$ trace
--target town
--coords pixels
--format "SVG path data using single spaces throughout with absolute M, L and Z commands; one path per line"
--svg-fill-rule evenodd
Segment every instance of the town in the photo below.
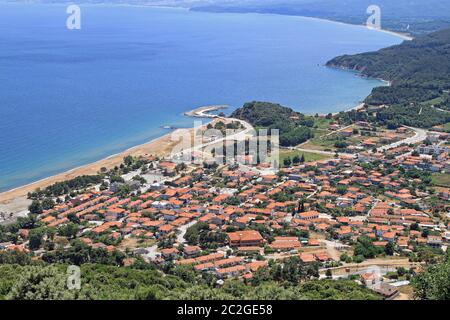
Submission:
M 360 121 L 347 125 L 330 116 L 315 119 L 321 126 L 322 133 L 296 147 L 280 149 L 280 170 L 271 172 L 266 164 L 216 164 L 213 154 L 201 164 L 186 163 L 181 160 L 154 156 L 126 157 L 122 165 L 109 170 L 104 167 L 97 176 L 59 184 L 29 194 L 31 215 L 35 221 L 18 226 L 12 240 L 0 243 L 0 251 L 30 253 L 33 260 L 58 261 L 55 255 L 62 255 L 78 244 L 116 255 L 116 264 L 126 266 L 141 260 L 165 271 L 172 266 L 190 268 L 201 277 L 212 277 L 217 287 L 231 278 L 250 284 L 263 276 L 263 269 L 282 264 L 289 259 L 305 267 L 305 279 L 350 279 L 373 290 L 385 299 L 407 299 L 412 297 L 409 281 L 427 265 L 442 259 L 450 242 L 449 205 L 450 135 L 438 129 L 429 131 L 406 127 L 374 131 L 369 123 Z M 212 122 L 216 125 L 236 121 L 219 117 Z M 1 235 L 3 240 L 12 235 L 10 230 Z

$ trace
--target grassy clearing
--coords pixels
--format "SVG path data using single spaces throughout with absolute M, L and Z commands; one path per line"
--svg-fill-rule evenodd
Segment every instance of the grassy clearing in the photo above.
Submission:
M 431 100 L 426 101 L 421 103 L 422 105 L 429 106 L 439 104 L 444 101 L 446 96 L 444 95 L 445 96 L 441 96 Z
M 283 164 L 285 159 L 290 158 L 291 160 L 297 155 L 300 159 L 303 155 L 305 159 L 305 162 L 310 162 L 317 161 L 325 159 L 329 159 L 333 157 L 320 154 L 312 153 L 308 152 L 294 151 L 280 151 L 280 163 Z
M 444 131 L 450 133 L 450 122 L 445 124 L 443 126 Z
M 446 173 L 445 174 L 439 173 L 437 173 L 432 175 L 432 181 L 436 186 L 449 187 L 450 187 L 450 174 Z

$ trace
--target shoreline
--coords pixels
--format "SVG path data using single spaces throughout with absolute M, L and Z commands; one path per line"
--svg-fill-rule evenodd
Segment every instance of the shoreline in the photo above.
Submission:
M 9 211 L 2 208 L 19 199 L 26 200 L 28 192 L 32 192 L 39 188 L 45 188 L 55 183 L 69 180 L 82 175 L 96 175 L 103 166 L 109 169 L 119 165 L 123 162 L 123 158 L 129 155 L 136 156 L 143 156 L 145 157 L 152 156 L 164 158 L 170 155 L 173 149 L 179 142 L 179 140 L 172 140 L 172 136 L 178 131 L 183 131 L 188 130 L 192 135 L 198 127 L 180 128 L 174 129 L 170 132 L 144 143 L 128 148 L 123 151 L 113 154 L 99 160 L 41 179 L 6 191 L 0 192 L 0 212 Z M 213 121 L 218 116 L 204 115 L 204 113 L 227 108 L 229 106 L 219 105 L 215 106 L 211 106 L 201 107 L 184 113 L 185 115 L 193 118 L 197 117 L 206 118 Z M 201 127 L 206 126 L 210 121 L 201 124 Z M 193 114 L 192 116 L 187 114 Z
M 209 11 L 195 10 L 195 7 L 175 5 L 132 4 L 122 3 L 118 3 L 110 2 L 106 1 L 101 3 L 83 3 L 82 6 L 114 6 L 146 8 L 173 9 L 182 10 L 192 12 L 215 14 L 218 13 L 227 14 L 247 14 L 270 15 L 296 17 L 316 20 L 343 25 L 359 27 L 395 36 L 407 41 L 411 41 L 415 37 L 398 31 L 394 31 L 386 29 L 371 28 L 363 24 L 357 24 L 346 22 L 339 21 L 326 18 L 315 17 L 299 15 L 286 14 L 274 13 L 266 12 L 268 13 L 252 12 L 219 12 Z M 18 3 L 23 4 L 50 5 L 60 5 L 64 6 L 66 3 L 38 2 L 32 2 L 34 1 L 26 3 Z M 0 0 L 0 4 L 10 4 L 15 2 L 11 2 Z
M 363 24 L 355 24 L 324 18 L 317 17 L 301 16 L 294 16 L 296 17 L 300 17 L 310 19 L 327 22 L 332 23 L 349 26 L 352 26 L 383 33 L 398 37 L 406 41 L 411 41 L 415 38 L 411 36 L 403 33 L 389 30 L 385 29 L 372 28 L 367 26 Z M 277 14 L 275 15 L 279 15 L 281 14 Z
M 122 163 L 124 157 L 129 155 L 138 156 L 156 156 L 163 157 L 167 156 L 178 141 L 172 141 L 171 138 L 172 134 L 178 130 L 184 130 L 182 129 L 176 129 L 169 133 L 165 134 L 160 137 L 151 140 L 147 142 L 127 149 L 123 151 L 109 156 L 91 163 L 74 168 L 55 175 L 32 182 L 0 193 L 0 205 L 5 205 L 10 203 L 17 198 L 26 197 L 28 192 L 31 192 L 38 188 L 44 188 L 55 183 L 75 178 L 75 177 L 83 175 L 94 175 L 98 173 L 102 167 L 111 168 Z
M 26 197 L 28 192 L 31 192 L 38 188 L 44 188 L 55 183 L 71 179 L 83 175 L 94 175 L 98 173 L 102 167 L 111 168 L 122 163 L 124 157 L 128 155 L 141 156 L 147 156 L 151 155 L 163 157 L 168 155 L 173 147 L 177 142 L 171 141 L 171 136 L 177 129 L 173 131 L 151 140 L 142 144 L 131 147 L 121 152 L 116 153 L 94 162 L 79 166 L 69 170 L 8 190 L 0 192 L 0 211 L 2 211 L 2 206 L 10 203 L 19 198 Z M 184 113 L 186 116 L 212 119 L 218 117 L 207 113 L 227 108 L 229 106 L 219 105 L 209 106 L 200 107 Z M 190 8 L 144 5 L 104 3 L 102 4 L 90 4 L 88 5 L 113 6 L 132 6 L 150 8 L 155 8 L 178 9 L 191 11 Z M 302 16 L 291 16 L 306 19 L 312 19 L 357 27 L 367 28 L 366 26 L 347 23 L 321 18 Z M 403 38 L 407 36 L 392 31 L 376 29 L 371 30 L 385 32 Z M 359 105 L 343 111 L 357 110 L 363 107 L 365 104 Z M 252 13 L 255 14 L 262 14 L 279 15 L 281 14 L 263 13 Z M 51 3 L 45 3 L 45 5 L 56 5 Z M 43 3 L 34 3 L 38 5 Z M 1 1 L 0 3 L 8 3 Z
M 212 11 L 192 10 L 192 8 L 188 8 L 189 11 L 215 14 L 213 13 L 232 14 L 247 14 L 268 15 L 285 16 L 292 17 L 296 17 L 320 21 L 349 26 L 352 26 L 380 32 L 394 36 L 402 39 L 406 41 L 410 41 L 415 39 L 413 36 L 403 33 L 386 29 L 371 28 L 363 24 L 356 24 L 334 20 L 327 18 L 313 17 L 309 16 L 288 14 L 272 13 L 268 12 L 264 13 L 258 12 L 236 12 L 216 11 L 218 12 Z
M 229 108 L 229 106 L 225 105 L 212 105 L 210 106 L 203 106 L 184 113 L 184 115 L 190 117 L 203 118 L 207 118 L 212 119 L 217 118 L 220 116 L 210 113 L 212 112 L 220 110 L 224 110 Z

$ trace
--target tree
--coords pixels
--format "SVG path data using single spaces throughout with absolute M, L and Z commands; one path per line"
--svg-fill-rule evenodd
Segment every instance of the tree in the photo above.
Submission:
M 354 256 L 356 257 L 358 256 L 362 257 L 363 259 L 366 258 L 370 259 L 381 253 L 382 248 L 378 248 L 374 246 L 371 239 L 365 236 L 362 236 L 357 239 L 357 242 L 354 248 Z M 358 261 L 359 260 L 361 259 L 358 257 Z
M 393 256 L 395 251 L 395 248 L 392 242 L 389 241 L 386 245 L 384 249 L 384 250 L 386 254 L 386 255 Z
M 446 262 L 434 265 L 428 267 L 422 272 L 416 276 L 412 280 L 412 284 L 415 292 L 415 296 L 420 299 L 427 300 L 450 300 L 450 261 L 448 257 Z
M 337 141 L 334 146 L 339 149 L 343 149 L 348 147 L 348 144 L 344 141 Z
M 41 214 L 43 212 L 43 208 L 41 202 L 38 200 L 33 200 L 28 209 L 29 209 L 30 212 L 34 214 Z
M 73 223 L 68 223 L 68 224 L 61 226 L 58 230 L 59 235 L 62 236 L 66 237 L 70 239 L 75 238 L 79 229 L 77 224 Z
M 38 228 L 39 229 L 34 229 L 30 231 L 29 236 L 29 247 L 31 250 L 35 250 L 40 248 L 42 244 L 43 238 L 44 233 L 43 230 Z
M 31 261 L 31 257 L 26 253 L 20 251 L 10 250 L 8 251 L 0 251 L 0 265 L 3 264 L 9 264 L 26 265 L 30 263 Z
M 129 156 L 124 157 L 123 161 L 126 166 L 131 166 L 133 163 L 133 157 L 129 155 Z
M 49 198 L 45 198 L 42 202 L 42 207 L 44 210 L 48 210 L 53 208 L 55 205 L 55 201 L 54 203 L 53 199 Z
M 327 269 L 326 272 L 326 276 L 328 279 L 332 279 L 332 273 L 331 269 Z
M 77 213 L 73 212 L 67 215 L 67 219 L 73 223 L 78 224 L 80 224 L 80 220 L 76 214 Z
M 182 162 L 178 164 L 177 164 L 175 169 L 178 173 L 179 172 L 183 171 L 187 169 L 187 165 L 183 162 Z
M 338 194 L 343 195 L 347 192 L 348 187 L 344 185 L 339 185 L 338 187 L 337 185 L 336 191 Z
M 52 266 L 40 267 L 34 266 L 30 266 L 20 277 L 15 283 L 6 297 L 7 299 L 16 300 L 69 300 L 75 298 L 75 292 L 67 289 L 66 282 L 67 277 L 65 273 Z
M 283 163 L 285 167 L 289 167 L 292 163 L 291 159 L 289 158 L 291 157 L 288 157 L 284 159 L 283 162 Z
M 419 231 L 420 231 L 420 227 L 418 223 L 416 222 L 410 225 L 410 230 Z
M 197 245 L 199 242 L 200 237 L 200 233 L 205 230 L 209 230 L 209 225 L 205 222 L 197 222 L 197 223 L 188 228 L 185 233 L 184 238 L 189 244 L 193 245 Z

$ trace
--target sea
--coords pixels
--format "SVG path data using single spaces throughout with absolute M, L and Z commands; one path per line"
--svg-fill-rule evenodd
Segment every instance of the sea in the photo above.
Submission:
M 229 111 L 253 100 L 275 102 L 308 114 L 338 112 L 358 105 L 377 86 L 384 85 L 380 80 L 361 78 L 354 73 L 327 68 L 323 65 L 334 56 L 371 51 L 401 43 L 402 39 L 395 36 L 358 26 L 302 17 L 262 14 L 204 13 L 177 8 L 145 7 L 101 4 L 80 6 L 80 29 L 67 28 L 67 4 L 0 3 L 0 192 L 33 182 L 106 157 L 171 132 L 166 128 L 192 126 L 194 119 L 184 116 L 184 112 L 206 105 L 230 105 Z

